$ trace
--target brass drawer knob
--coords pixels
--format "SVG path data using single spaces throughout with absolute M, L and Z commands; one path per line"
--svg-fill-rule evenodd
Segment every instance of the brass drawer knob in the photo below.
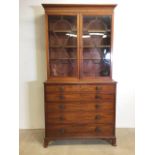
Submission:
M 62 86 L 60 87 L 59 88 L 60 91 L 64 91 L 64 87 Z
M 65 107 L 65 105 L 64 104 L 60 104 L 59 107 L 59 109 L 63 110 Z
M 62 135 L 63 134 L 65 133 L 65 129 L 64 128 L 60 128 L 59 131 Z
M 95 120 L 97 120 L 101 119 L 101 116 L 100 115 L 96 115 L 95 118 Z
M 97 99 L 101 99 L 101 96 L 97 95 L 94 97 Z
M 97 127 L 95 128 L 95 132 L 99 133 L 100 132 L 102 131 L 101 128 Z
M 62 116 L 60 116 L 59 119 L 60 121 L 64 121 L 64 117 Z
M 62 95 L 59 96 L 60 99 L 64 99 L 64 96 Z
M 96 109 L 99 109 L 101 107 L 99 106 L 101 105 L 97 104 L 95 105 Z
M 101 90 L 101 87 L 100 86 L 96 86 L 96 90 Z

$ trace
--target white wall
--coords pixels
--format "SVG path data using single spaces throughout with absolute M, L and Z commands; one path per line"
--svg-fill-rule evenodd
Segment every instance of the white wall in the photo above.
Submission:
M 43 17 L 44 11 L 40 3 L 83 3 L 83 0 L 48 0 L 43 1 L 39 0 L 20 0 L 20 121 L 20 128 L 44 128 L 44 110 L 43 87 L 43 83 L 46 79 L 45 60 L 45 46 L 44 15 Z M 138 24 L 135 15 L 137 10 L 136 9 L 131 1 L 132 0 L 118 0 L 120 1 L 112 0 L 104 0 L 100 1 L 92 0 L 85 0 L 84 3 L 87 4 L 95 4 L 114 3 L 119 4 L 115 10 L 115 22 L 114 45 L 114 51 L 113 60 L 114 64 L 113 71 L 113 79 L 118 82 L 117 97 L 117 119 L 116 123 L 117 127 L 134 127 L 134 51 L 134 46 L 136 46 L 136 38 L 133 37 L 136 32 L 134 28 L 134 23 Z

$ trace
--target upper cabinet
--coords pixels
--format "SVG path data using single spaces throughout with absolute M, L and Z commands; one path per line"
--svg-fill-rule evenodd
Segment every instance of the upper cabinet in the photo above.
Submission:
M 113 29 L 113 9 L 116 5 L 109 5 L 99 6 L 95 5 L 90 6 L 78 5 L 69 6 L 65 7 L 65 5 L 49 5 L 44 4 L 43 7 L 45 8 L 46 18 L 46 40 L 47 62 L 47 81 L 72 80 L 76 81 L 83 80 L 112 80 L 112 51 Z

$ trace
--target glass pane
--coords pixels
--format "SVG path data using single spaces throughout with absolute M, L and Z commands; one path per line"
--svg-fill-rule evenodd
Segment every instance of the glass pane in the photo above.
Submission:
M 97 77 L 110 76 L 111 58 L 111 16 L 84 16 L 83 19 L 83 33 L 82 37 L 83 41 L 83 70 L 82 75 L 85 77 Z
M 49 19 L 49 59 L 50 67 L 49 65 L 50 71 L 50 75 L 53 77 L 75 77 L 77 73 L 77 20 L 76 16 L 49 16 L 48 21 Z

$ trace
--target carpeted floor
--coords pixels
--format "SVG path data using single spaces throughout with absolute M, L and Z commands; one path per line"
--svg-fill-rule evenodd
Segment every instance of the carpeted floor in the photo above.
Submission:
M 101 140 L 71 140 L 57 141 L 51 142 L 47 148 L 44 148 L 43 145 L 44 130 L 42 129 L 24 130 L 20 130 L 20 151 L 19 155 L 134 155 L 135 147 L 135 133 L 134 129 L 124 128 L 122 129 L 118 128 L 116 133 L 117 141 L 117 145 L 116 147 L 111 145 L 105 141 Z

